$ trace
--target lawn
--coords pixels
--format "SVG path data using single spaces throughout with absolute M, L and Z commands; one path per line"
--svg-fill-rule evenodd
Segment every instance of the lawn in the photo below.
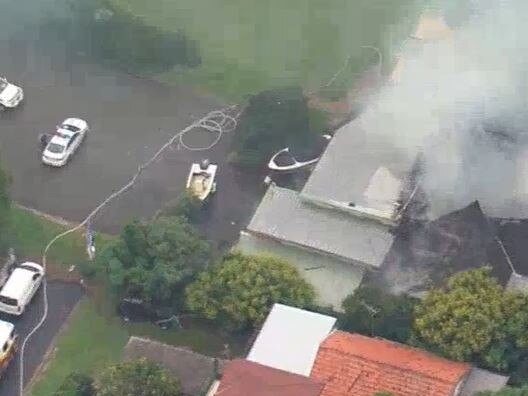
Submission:
M 229 338 L 220 334 L 213 326 L 198 322 L 191 323 L 187 329 L 163 330 L 149 324 L 125 324 L 115 315 L 116 298 L 108 293 L 100 282 L 88 282 L 88 297 L 84 298 L 57 340 L 56 352 L 46 368 L 42 377 L 37 380 L 31 392 L 32 396 L 50 396 L 72 370 L 89 373 L 97 372 L 106 365 L 120 359 L 122 350 L 128 339 L 132 335 L 147 337 L 171 344 L 189 347 L 198 352 L 213 355 L 222 351 L 224 344 L 229 343 L 233 353 L 237 354 L 242 351 L 245 339 Z M 66 227 L 39 216 L 29 211 L 13 206 L 11 213 L 11 222 L 13 233 L 14 246 L 19 257 L 34 259 L 39 262 L 43 250 L 50 239 L 64 231 Z M 51 265 L 64 269 L 71 265 L 86 260 L 85 241 L 83 233 L 79 231 L 59 240 L 50 251 L 49 257 Z M 114 237 L 98 233 L 96 237 L 96 244 L 100 249 Z
M 171 31 L 181 30 L 198 43 L 202 60 L 201 66 L 192 70 L 172 70 L 156 77 L 165 82 L 189 82 L 232 99 L 240 99 L 248 95 L 277 85 L 298 84 L 311 89 L 319 86 L 330 79 L 342 66 L 349 55 L 351 60 L 343 83 L 349 83 L 368 65 L 377 62 L 376 52 L 360 47 L 369 45 L 378 47 L 384 55 L 384 66 L 390 69 L 391 57 L 390 52 L 412 29 L 423 0 L 216 0 L 110 0 L 115 4 L 128 10 L 150 24 Z

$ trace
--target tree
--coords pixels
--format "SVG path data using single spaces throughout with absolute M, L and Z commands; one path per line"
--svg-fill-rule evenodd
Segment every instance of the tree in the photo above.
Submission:
M 273 153 L 286 147 L 298 149 L 306 148 L 310 150 L 317 141 L 318 132 L 313 131 L 310 126 L 307 102 L 300 87 L 287 87 L 264 91 L 251 98 L 238 123 L 233 141 L 233 152 L 231 156 L 232 161 L 246 164 L 259 165 L 269 160 Z
M 97 396 L 177 396 L 181 395 L 179 380 L 166 370 L 160 366 L 145 359 L 126 361 L 109 367 L 104 370 L 97 382 Z
M 507 291 L 490 275 L 490 268 L 481 268 L 456 274 L 449 279 L 445 288 L 432 289 L 416 307 L 414 325 L 416 341 L 452 359 L 476 361 L 488 367 L 503 371 L 511 371 L 521 367 L 521 363 L 526 357 L 528 342 L 525 330 L 528 325 L 528 298 L 523 295 Z
M 72 373 L 66 377 L 64 381 L 59 388 L 54 394 L 54 396 L 96 396 L 96 392 L 94 386 L 94 380 L 89 376 L 84 374 L 78 373 Z
M 487 391 L 479 392 L 474 396 L 528 396 L 528 386 L 523 386 L 525 387 L 517 388 L 509 387 L 505 387 L 500 390 L 495 392 L 491 391 Z
M 146 225 L 136 220 L 128 224 L 123 228 L 119 239 L 102 252 L 97 259 L 97 266 L 104 269 L 112 289 L 121 294 L 142 299 L 154 305 L 175 306 L 185 286 L 194 278 L 195 274 L 207 266 L 210 256 L 210 246 L 183 217 L 161 217 Z
M 417 300 L 406 295 L 394 296 L 389 294 L 375 286 L 364 286 L 362 285 L 352 294 L 347 297 L 343 302 L 344 314 L 340 316 L 339 325 L 343 330 L 377 336 L 404 343 L 408 341 L 411 335 L 414 306 Z
M 196 281 L 188 286 L 186 293 L 186 301 L 189 308 L 194 311 L 202 314 L 209 319 L 218 320 L 223 324 L 236 329 L 245 329 L 262 323 L 273 303 L 277 302 L 300 307 L 309 307 L 313 302 L 315 293 L 311 285 L 302 279 L 295 267 L 280 258 L 269 256 L 258 256 L 246 255 L 236 252 L 225 257 L 222 263 L 214 266 L 200 275 Z

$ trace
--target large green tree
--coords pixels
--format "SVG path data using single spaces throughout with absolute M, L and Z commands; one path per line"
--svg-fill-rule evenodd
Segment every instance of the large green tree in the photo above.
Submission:
M 207 266 L 210 256 L 210 246 L 183 217 L 160 217 L 147 225 L 135 220 L 125 226 L 120 234 L 120 238 L 103 251 L 97 258 L 99 268 L 103 269 L 107 275 L 110 284 L 114 290 L 124 295 L 140 298 L 152 304 L 168 306 L 176 306 L 181 292 L 188 282 L 192 280 L 196 273 L 202 270 Z
M 313 148 L 319 132 L 315 132 L 311 127 L 307 102 L 300 87 L 285 87 L 261 92 L 250 99 L 248 105 L 242 114 L 235 131 L 235 139 L 233 139 L 233 153 L 230 158 L 235 162 L 247 164 L 260 165 L 269 160 L 273 153 L 283 148 L 288 147 L 298 150 Z
M 236 252 L 225 257 L 223 261 L 200 275 L 196 281 L 188 286 L 186 294 L 186 302 L 190 309 L 201 314 L 210 319 L 217 320 L 230 327 L 237 329 L 244 329 L 262 323 L 272 305 L 277 302 L 299 307 L 309 307 L 313 302 L 315 294 L 313 289 L 299 274 L 296 268 L 280 258 L 264 255 L 260 256 L 246 255 Z
M 96 391 L 94 385 L 94 380 L 89 376 L 84 374 L 78 373 L 72 373 L 67 376 L 59 388 L 54 394 L 54 396 L 96 396 Z
M 458 360 L 471 360 L 495 369 L 511 372 L 520 368 L 527 355 L 528 339 L 526 332 L 528 325 L 528 297 L 505 290 L 491 275 L 488 267 L 454 274 L 448 281 L 446 287 L 431 290 L 424 299 L 416 306 L 414 323 L 415 339 L 418 343 L 426 346 L 450 358 Z
M 362 285 L 352 294 L 347 297 L 343 302 L 343 307 L 344 313 L 340 316 L 339 325 L 343 330 L 377 336 L 400 342 L 407 342 L 411 335 L 414 306 L 417 300 L 405 295 L 394 296 L 377 287 L 368 285 Z
M 127 361 L 106 368 L 101 374 L 97 382 L 97 396 L 180 396 L 181 393 L 179 380 L 166 370 L 160 366 L 144 359 Z

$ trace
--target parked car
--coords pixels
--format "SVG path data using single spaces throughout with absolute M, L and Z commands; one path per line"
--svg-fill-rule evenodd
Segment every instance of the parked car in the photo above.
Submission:
M 22 88 L 8 82 L 5 78 L 0 76 L 0 107 L 9 108 L 14 108 L 18 106 L 22 102 L 24 95 Z
M 14 315 L 21 315 L 24 311 L 41 284 L 44 276 L 44 268 L 38 264 L 30 262 L 26 262 L 15 267 L 6 282 L 0 290 L 0 311 Z
M 17 342 L 18 336 L 15 331 L 15 328 L 13 324 L 5 321 L 0 320 L 0 347 L 1 345 L 0 354 L 0 372 L 3 372 L 8 366 L 10 362 L 15 355 L 17 347 Z
M 89 129 L 87 122 L 77 118 L 67 118 L 61 125 L 57 126 L 57 129 L 55 133 L 51 138 L 44 149 L 42 156 L 42 161 L 47 165 L 59 167 L 64 166 L 75 152 L 84 139 Z

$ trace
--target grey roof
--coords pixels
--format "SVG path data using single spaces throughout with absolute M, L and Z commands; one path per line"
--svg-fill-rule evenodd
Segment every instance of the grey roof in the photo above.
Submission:
M 145 358 L 161 365 L 176 376 L 180 381 L 184 395 L 194 396 L 204 394 L 216 376 L 215 369 L 215 359 L 207 356 L 196 353 L 187 349 L 175 347 L 155 341 L 143 338 L 132 336 L 129 340 L 124 350 L 124 355 L 125 359 Z M 218 367 L 220 372 L 224 362 L 219 360 Z
M 255 235 L 242 231 L 238 242 L 235 248 L 247 254 L 271 254 L 283 258 L 296 267 L 302 277 L 315 287 L 316 293 L 316 303 L 321 306 L 331 306 L 336 311 L 342 311 L 342 301 L 350 294 L 355 291 L 362 281 L 365 271 L 363 267 L 350 264 L 326 254 L 321 254 L 307 249 L 303 249 L 268 238 L 261 238 Z
M 487 371 L 479 368 L 473 367 L 461 391 L 460 396 L 472 396 L 481 391 L 497 391 L 505 386 L 506 386 L 509 377 Z
M 255 341 L 248 355 L 247 360 L 292 373 L 309 376 L 320 344 L 332 330 L 336 322 L 336 318 L 280 304 L 274 304 Z
M 302 196 L 325 202 L 331 202 L 346 205 L 353 203 L 360 206 L 378 209 L 377 203 L 365 196 L 373 175 L 381 168 L 388 170 L 396 179 L 403 180 L 413 164 L 410 158 L 400 154 L 402 151 L 391 145 L 388 139 L 377 133 L 368 133 L 369 129 L 375 130 L 378 125 L 367 126 L 363 116 L 345 125 L 337 131 L 318 163 L 301 193 Z M 385 200 L 390 201 L 394 200 L 394 196 L 387 196 Z M 375 122 L 375 117 L 368 117 L 369 122 Z M 381 112 L 379 116 L 390 117 Z M 385 122 L 386 126 L 391 122 Z
M 346 215 L 338 211 L 326 209 L 303 202 L 295 191 L 290 190 L 271 185 L 261 202 L 247 228 L 249 232 L 270 237 L 288 243 L 292 243 L 307 248 L 334 255 L 348 261 L 353 261 L 362 265 L 379 267 L 392 244 L 393 236 L 389 232 L 387 226 L 377 222 L 362 218 Z

